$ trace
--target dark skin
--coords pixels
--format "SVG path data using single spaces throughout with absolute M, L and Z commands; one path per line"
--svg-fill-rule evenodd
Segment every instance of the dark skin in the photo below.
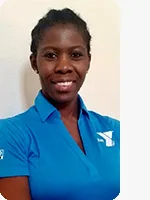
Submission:
M 39 75 L 44 96 L 60 111 L 61 117 L 65 125 L 69 132 L 82 150 L 84 150 L 78 129 L 77 121 L 78 119 L 79 111 L 78 107 L 77 94 L 83 83 L 90 64 L 90 56 L 87 50 L 86 44 L 81 34 L 72 24 L 61 25 L 61 24 L 53 27 L 45 32 L 43 40 L 40 42 L 37 53 L 37 56 L 31 55 L 30 59 L 33 69 L 37 71 Z M 61 80 L 62 81 L 73 81 L 72 87 L 66 91 L 62 91 L 56 88 L 54 83 Z
M 31 55 L 30 58 L 32 68 L 37 71 L 40 78 L 42 88 L 42 92 L 45 97 L 58 109 L 61 115 L 61 118 L 68 131 L 84 153 L 84 148 L 80 136 L 77 123 L 79 115 L 79 110 L 77 96 L 78 92 L 84 81 L 87 72 L 89 68 L 91 58 L 87 50 L 86 42 L 84 40 L 80 32 L 71 24 L 62 25 L 56 25 L 45 31 L 42 39 L 39 44 L 37 51 L 37 55 Z M 11 177 L 9 178 L 4 178 L 0 179 L 0 193 L 8 200 L 31 200 L 30 191 L 28 181 L 28 177 Z M 65 85 L 61 85 L 65 83 L 66 81 Z

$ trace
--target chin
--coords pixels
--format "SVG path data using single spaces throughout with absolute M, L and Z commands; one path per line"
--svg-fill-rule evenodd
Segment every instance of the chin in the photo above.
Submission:
M 77 93 L 75 94 L 60 94 L 55 96 L 54 95 L 52 99 L 56 102 L 59 103 L 63 104 L 64 103 L 68 103 L 76 99 L 77 97 Z
M 63 103 L 65 104 L 73 101 L 76 100 L 76 99 L 78 95 L 78 93 L 76 92 L 63 93 L 51 92 L 45 92 L 43 91 L 44 96 L 50 101 L 54 102 L 55 103 L 63 104 Z
M 61 92 L 51 91 L 53 90 L 49 91 L 43 90 L 42 91 L 44 95 L 48 100 L 53 102 L 56 103 L 63 104 L 63 103 L 65 104 L 73 101 L 77 99 L 78 93 L 79 92 L 75 90 L 71 92 L 63 92 L 59 93 Z

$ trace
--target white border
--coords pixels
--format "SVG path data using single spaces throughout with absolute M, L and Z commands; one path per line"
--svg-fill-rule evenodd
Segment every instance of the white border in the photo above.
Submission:
M 121 78 L 120 76 L 121 84 L 121 90 L 120 88 L 121 96 L 121 192 L 119 196 L 116 200 L 123 200 L 150 199 L 149 183 L 150 177 L 150 166 L 149 162 L 150 156 L 149 154 L 150 150 L 150 126 L 149 128 L 150 120 L 149 114 L 150 110 L 150 11 L 149 0 L 120 0 L 121 4 L 121 65 Z

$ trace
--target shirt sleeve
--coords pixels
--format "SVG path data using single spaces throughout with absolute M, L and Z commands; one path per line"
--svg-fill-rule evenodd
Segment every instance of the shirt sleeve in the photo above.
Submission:
M 14 121 L 10 119 L 4 119 L 0 120 L 0 178 L 4 177 L 21 176 L 29 176 L 28 163 L 28 143 L 26 138 L 25 137 L 25 136 L 19 127 L 19 123 L 14 123 Z

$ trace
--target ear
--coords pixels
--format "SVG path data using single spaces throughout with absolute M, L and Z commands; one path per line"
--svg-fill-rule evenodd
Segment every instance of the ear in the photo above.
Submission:
M 32 54 L 30 56 L 30 63 L 33 70 L 38 74 L 38 68 L 37 67 L 36 56 Z
M 89 57 L 89 61 L 87 73 L 88 73 L 89 67 L 90 69 L 91 57 L 91 53 L 89 53 L 88 56 Z

